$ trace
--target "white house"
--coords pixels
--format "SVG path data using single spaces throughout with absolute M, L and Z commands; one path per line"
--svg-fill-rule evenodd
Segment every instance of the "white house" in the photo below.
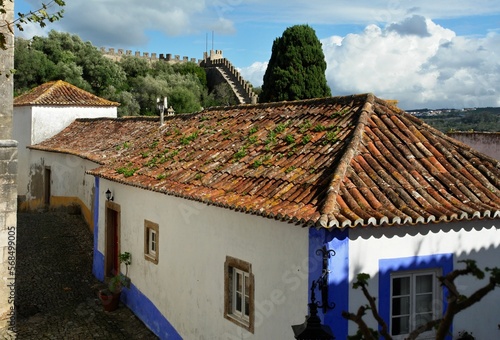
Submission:
M 106 117 L 116 118 L 119 104 L 96 96 L 64 81 L 60 80 L 43 84 L 14 99 L 13 124 L 13 136 L 18 142 L 18 165 L 20 170 L 18 174 L 18 192 L 21 210 L 34 209 L 46 203 L 42 195 L 34 193 L 34 188 L 30 188 L 29 175 L 29 153 L 26 147 L 43 141 L 61 131 L 77 118 L 83 117 L 87 118 Z M 44 167 L 40 171 L 50 171 L 50 167 Z M 30 169 L 35 172 L 40 169 Z M 51 203 L 58 205 L 57 201 Z
M 127 252 L 133 254 L 129 274 L 132 285 L 122 295 L 122 301 L 158 335 L 165 339 L 291 339 L 294 335 L 291 326 L 303 323 L 311 298 L 311 289 L 322 276 L 327 284 L 314 290 L 316 301 L 331 308 L 320 309 L 319 315 L 339 340 L 355 333 L 358 328 L 341 316 L 342 311 L 354 312 L 368 301 L 351 285 L 359 272 L 370 273 L 369 289 L 377 299 L 378 309 L 395 338 L 402 338 L 423 321 L 440 317 L 447 307 L 447 291 L 438 284 L 438 277 L 462 267 L 461 260 L 474 259 L 480 268 L 498 266 L 500 239 L 498 229 L 500 217 L 500 162 L 469 148 L 373 95 L 368 94 L 290 102 L 210 108 L 197 114 L 168 117 L 162 127 L 158 121 L 144 118 L 102 119 L 79 119 L 55 136 L 29 148 L 34 162 L 78 162 L 87 162 L 75 172 L 86 171 L 85 184 L 91 183 L 94 242 L 94 273 L 101 281 L 118 270 L 118 253 Z M 457 338 L 460 331 L 472 332 L 478 340 L 499 336 L 500 291 L 496 291 L 456 316 L 449 338 Z M 488 281 L 467 277 L 457 280 L 459 291 L 468 296 Z M 56 167 L 51 167 L 54 189 L 61 178 Z M 61 185 L 59 195 L 72 196 L 76 190 Z M 369 314 L 365 318 L 372 328 L 378 325 Z M 112 192 L 112 199 L 106 200 L 105 191 Z

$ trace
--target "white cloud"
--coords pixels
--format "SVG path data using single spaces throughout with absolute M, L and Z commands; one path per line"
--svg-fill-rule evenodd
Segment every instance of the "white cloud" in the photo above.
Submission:
M 253 86 L 258 87 L 262 85 L 263 81 L 263 77 L 265 72 L 267 68 L 268 62 L 253 62 L 249 67 L 238 68 L 238 70 L 241 74 L 244 79 L 250 82 Z
M 381 98 L 398 100 L 400 107 L 407 109 L 420 108 L 469 107 L 500 106 L 500 91 L 498 87 L 500 83 L 500 34 L 493 32 L 482 38 L 457 36 L 454 32 L 425 19 L 425 31 L 422 17 L 401 20 L 396 26 L 389 25 L 385 28 L 369 24 L 361 34 L 349 34 L 343 37 L 333 36 L 322 40 L 327 66 L 326 76 L 333 95 L 342 95 L 371 92 Z M 267 62 L 254 62 L 253 64 L 240 70 L 242 76 L 256 86 L 262 86 L 262 78 L 267 67 Z M 413 23 L 419 23 L 416 31 L 411 29 Z
M 380 97 L 399 100 L 402 108 L 443 107 L 498 106 L 500 97 L 497 87 L 500 82 L 500 36 L 494 33 L 482 38 L 457 37 L 455 33 L 426 19 L 427 34 L 403 34 L 393 27 L 402 28 L 408 20 L 402 21 L 400 26 L 389 26 L 385 29 L 371 24 L 361 34 L 350 34 L 344 37 L 335 36 L 322 40 L 325 56 L 328 66 L 326 75 L 333 94 L 345 94 L 371 92 Z
M 211 30 L 216 30 L 221 34 L 230 34 L 235 32 L 234 22 L 222 16 L 216 5 L 222 1 L 218 0 L 196 0 L 184 1 L 176 0 L 146 1 L 138 2 L 134 0 L 87 0 L 83 1 L 66 1 L 64 8 L 64 16 L 59 22 L 50 24 L 44 32 L 51 29 L 63 31 L 78 35 L 85 41 L 90 41 L 96 46 L 138 46 L 148 44 L 148 31 L 157 31 L 168 36 L 176 36 L 202 33 Z M 40 0 L 24 0 L 32 5 L 33 10 L 40 4 Z M 37 30 L 39 36 L 41 31 Z

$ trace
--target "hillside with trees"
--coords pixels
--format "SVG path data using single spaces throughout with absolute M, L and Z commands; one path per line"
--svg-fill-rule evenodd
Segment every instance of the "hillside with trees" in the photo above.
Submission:
M 15 63 L 14 90 L 16 96 L 46 82 L 54 80 L 63 80 L 104 98 L 121 103 L 118 112 L 120 116 L 145 115 L 157 115 L 156 98 L 167 96 L 169 105 L 173 107 L 176 113 L 188 113 L 198 111 L 204 107 L 225 104 L 227 100 L 224 89 L 220 87 L 209 93 L 204 69 L 192 62 L 186 62 L 171 64 L 161 61 L 150 63 L 146 60 L 132 56 L 122 58 L 120 62 L 115 62 L 107 58 L 94 46 L 89 42 L 84 42 L 76 35 L 51 31 L 47 37 L 35 37 L 30 40 L 17 38 L 15 45 Z
M 455 109 L 427 110 L 427 109 L 411 111 L 410 112 L 427 123 L 443 132 L 464 131 L 487 132 L 500 132 L 500 108 L 496 107 L 486 107 L 484 108 L 471 108 L 459 110 Z

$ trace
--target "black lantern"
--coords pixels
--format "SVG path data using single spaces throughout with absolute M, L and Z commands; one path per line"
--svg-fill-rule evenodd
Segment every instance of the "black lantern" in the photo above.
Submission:
M 327 340 L 334 340 L 335 338 L 329 326 L 321 324 L 321 320 L 317 314 L 318 304 L 316 301 L 314 290 L 316 289 L 317 282 L 313 280 L 311 288 L 311 301 L 308 305 L 309 307 L 309 314 L 306 318 L 305 323 L 298 325 L 292 325 L 293 330 L 295 339 L 302 340 L 320 340 L 318 339 Z
M 112 197 L 112 192 L 108 189 L 105 193 L 106 198 L 109 202 L 110 200 L 113 201 L 114 199 L 113 195 Z

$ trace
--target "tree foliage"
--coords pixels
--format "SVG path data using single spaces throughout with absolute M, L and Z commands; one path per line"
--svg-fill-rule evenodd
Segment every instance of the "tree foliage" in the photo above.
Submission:
M 326 69 L 326 63 L 321 44 L 316 35 L 314 29 L 307 25 L 297 25 L 288 28 L 284 31 L 283 35 L 275 40 L 273 44 L 271 57 L 263 79 L 262 92 L 259 98 L 261 102 L 268 102 L 288 100 L 295 100 L 330 96 L 331 93 L 326 81 L 325 73 Z
M 448 335 L 455 315 L 476 303 L 500 285 L 500 268 L 484 268 L 490 275 L 487 283 L 469 296 L 465 296 L 459 292 L 455 281 L 458 277 L 470 275 L 480 280 L 484 279 L 486 273 L 479 268 L 474 260 L 464 260 L 458 262 L 465 263 L 465 268 L 460 269 L 456 269 L 446 275 L 438 277 L 440 282 L 448 291 L 447 301 L 448 305 L 443 317 L 429 321 L 411 332 L 406 339 L 411 340 L 417 339 L 422 333 L 435 329 L 436 331 L 436 340 L 443 340 Z M 368 283 L 370 276 L 364 273 L 357 274 L 357 280 L 353 284 L 354 289 L 360 288 L 363 294 L 368 301 L 368 305 L 360 306 L 355 314 L 345 311 L 341 312 L 343 317 L 354 322 L 358 325 L 358 331 L 357 335 L 349 338 L 372 340 L 378 339 L 378 332 L 368 327 L 363 318 L 369 310 L 380 327 L 380 333 L 384 338 L 388 340 L 392 339 L 387 324 L 380 315 L 375 302 L 375 298 L 368 291 Z
M 60 79 L 107 99 L 119 102 L 118 112 L 119 116 L 142 115 L 157 115 L 156 98 L 167 96 L 169 106 L 173 106 L 176 113 L 186 113 L 198 111 L 203 107 L 225 104 L 228 100 L 225 92 L 208 94 L 206 71 L 194 62 L 186 62 L 171 64 L 162 61 L 152 62 L 143 58 L 132 56 L 125 56 L 118 62 L 108 59 L 95 47 L 89 42 L 84 42 L 76 35 L 51 31 L 47 37 L 35 37 L 30 41 L 16 38 L 14 90 L 17 95 L 46 82 Z
M 30 42 L 20 38 L 16 39 L 14 61 L 16 70 L 14 83 L 15 93 L 20 93 L 48 81 L 57 80 L 63 80 L 101 96 L 110 85 L 121 90 L 126 79 L 126 75 L 122 68 L 112 61 L 102 56 L 100 52 L 88 42 L 84 43 L 78 36 L 54 31 L 50 31 L 47 37 L 34 37 Z

